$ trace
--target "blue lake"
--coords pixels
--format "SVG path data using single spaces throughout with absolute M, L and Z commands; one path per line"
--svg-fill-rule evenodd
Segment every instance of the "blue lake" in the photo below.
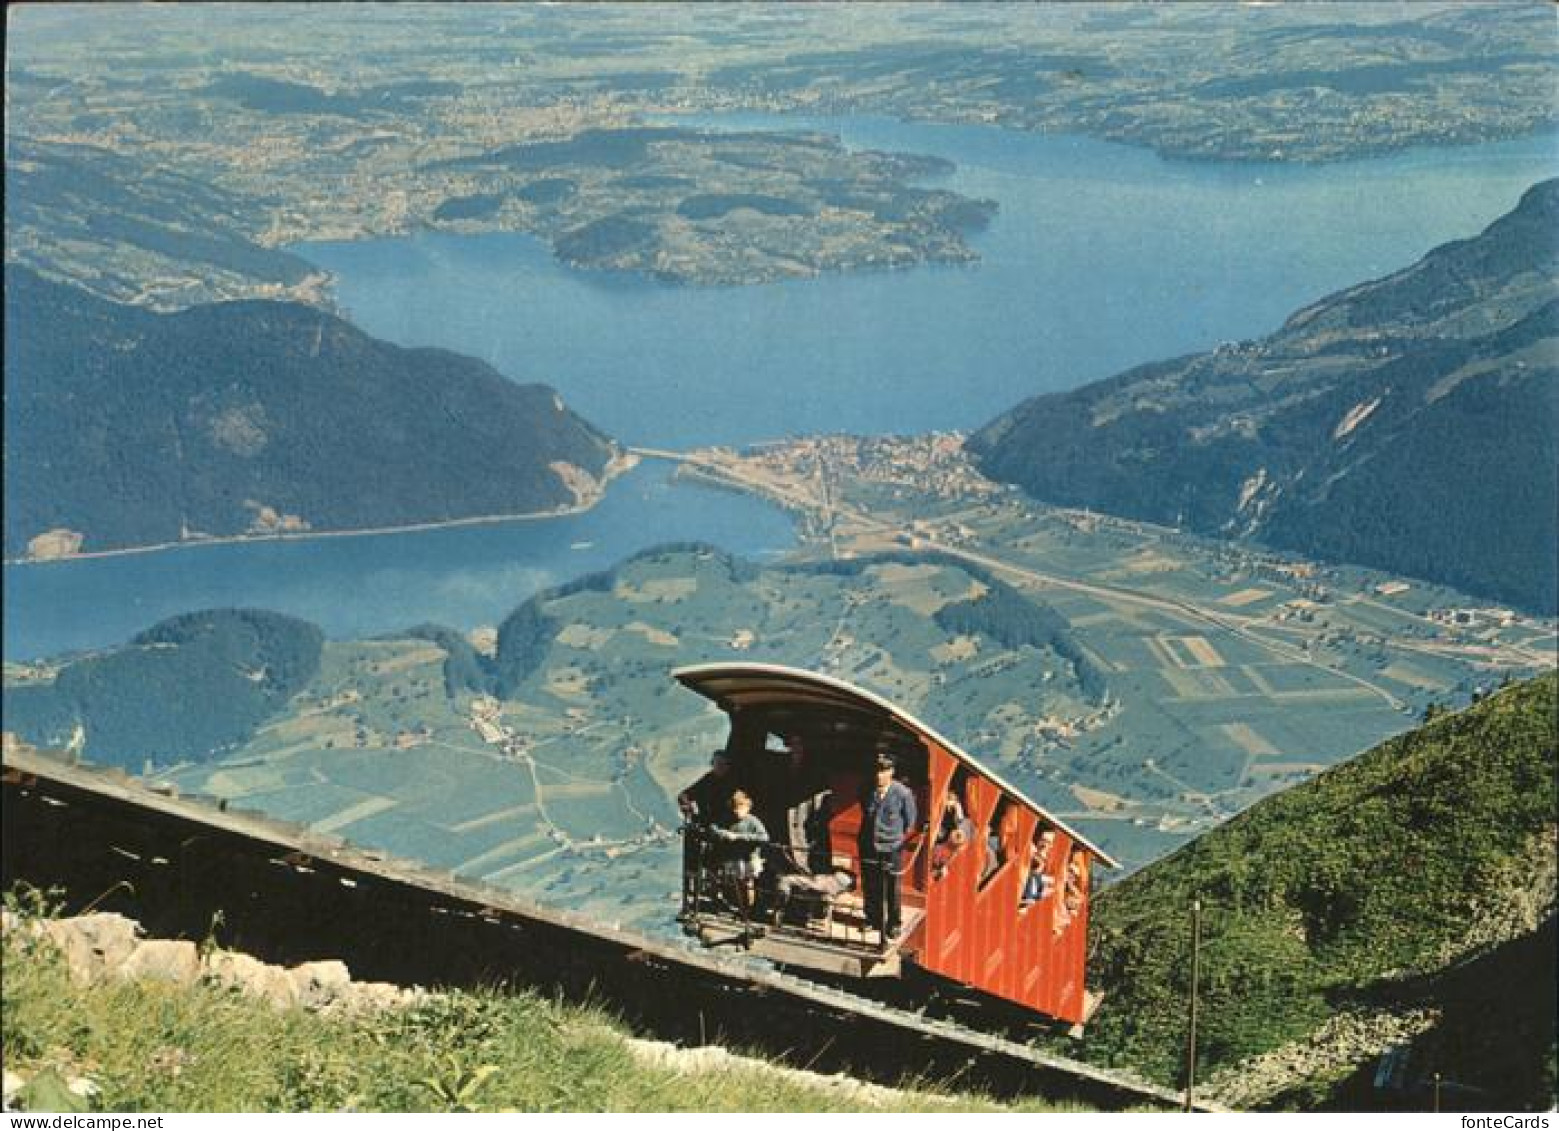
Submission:
M 1268 333 L 1297 308 L 1330 292 L 1401 269 L 1444 241 L 1472 235 L 1515 205 L 1523 190 L 1559 169 L 1552 137 L 1322 166 L 1170 163 L 1140 149 L 1080 138 L 1026 134 L 993 127 L 925 125 L 884 120 L 725 115 L 692 121 L 735 128 L 806 127 L 838 133 L 849 146 L 938 154 L 959 163 L 941 185 L 1000 203 L 995 223 L 972 240 L 983 259 L 978 265 L 845 274 L 759 286 L 704 288 L 568 269 L 537 239 L 514 235 L 464 237 L 433 233 L 362 243 L 313 244 L 294 249 L 337 275 L 339 301 L 363 329 L 402 344 L 440 345 L 484 358 L 509 376 L 555 385 L 574 409 L 622 440 L 653 446 L 735 443 L 819 431 L 894 433 L 976 428 L 1031 394 L 1076 386 L 1139 364 Z
M 531 237 L 425 235 L 355 244 L 312 244 L 298 250 L 336 275 L 341 304 L 366 331 L 408 345 L 439 345 L 485 358 L 510 377 L 551 383 L 586 417 L 627 443 L 676 447 L 823 431 L 879 433 L 975 428 L 1032 393 L 1076 386 L 1132 365 L 1267 333 L 1296 308 L 1331 291 L 1402 268 L 1445 240 L 1472 235 L 1513 206 L 1524 190 L 1559 167 L 1551 137 L 1316 167 L 1169 163 L 1141 150 L 1083 139 L 864 118 L 807 119 L 736 115 L 704 120 L 709 125 L 829 129 L 852 146 L 942 154 L 960 166 L 940 183 L 1001 205 L 992 227 L 974 238 L 980 264 L 834 276 L 752 287 L 697 288 L 569 270 Z M 379 633 L 431 620 L 462 628 L 496 621 L 537 589 L 601 567 L 655 542 L 698 539 L 756 556 L 794 544 L 785 515 L 756 500 L 670 483 L 664 465 L 646 465 L 616 483 L 595 511 L 568 518 L 363 537 L 213 546 L 5 569 L 4 655 L 16 659 L 114 643 L 174 612 L 231 604 L 274 608 L 316 621 L 335 637 Z

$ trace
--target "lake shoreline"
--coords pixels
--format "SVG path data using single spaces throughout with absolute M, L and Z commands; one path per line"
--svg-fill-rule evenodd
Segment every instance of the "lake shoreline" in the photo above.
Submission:
M 611 482 L 637 465 L 641 458 L 635 453 L 625 451 L 608 461 L 596 490 L 587 498 L 568 506 L 547 511 L 475 516 L 402 525 L 336 530 L 315 530 L 218 536 L 41 557 L 22 557 L 0 561 L 0 567 L 42 566 L 80 561 L 108 559 L 203 547 L 258 543 L 303 542 L 321 539 L 362 537 L 403 534 L 476 526 L 566 518 L 586 513 L 601 503 Z

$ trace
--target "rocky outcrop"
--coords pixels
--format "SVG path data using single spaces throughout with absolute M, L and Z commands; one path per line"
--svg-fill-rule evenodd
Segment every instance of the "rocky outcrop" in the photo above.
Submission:
M 346 964 L 338 960 L 313 961 L 289 968 L 264 963 L 251 956 L 185 940 L 144 939 L 137 922 L 115 913 L 96 913 L 61 919 L 23 919 L 6 911 L 3 920 L 4 931 L 20 930 L 58 951 L 75 982 L 83 984 L 114 980 L 156 981 L 178 985 L 202 984 L 263 999 L 280 1008 L 299 1007 L 313 1012 L 353 1014 L 405 1007 L 427 997 L 425 990 L 404 988 L 384 983 L 354 981 Z
M 781 1078 L 803 1088 L 814 1089 L 831 1097 L 838 1102 L 863 1109 L 888 1108 L 904 1102 L 912 1093 L 863 1081 L 842 1073 L 828 1074 L 786 1067 L 756 1058 L 735 1054 L 720 1046 L 708 1045 L 687 1048 L 660 1041 L 629 1038 L 624 1042 L 635 1061 L 648 1067 L 673 1071 L 680 1075 L 701 1076 L 737 1072 L 761 1073 Z M 944 1098 L 932 1094 L 920 1094 L 917 1099 L 935 1102 Z M 949 1108 L 957 1104 L 955 1098 L 947 1097 L 944 1101 Z
M 1341 1078 L 1395 1046 L 1407 1044 L 1433 1027 L 1440 1018 L 1434 1009 L 1404 1009 L 1350 1010 L 1334 1016 L 1305 1040 L 1292 1042 L 1232 1066 L 1210 1077 L 1202 1089 L 1204 1095 L 1237 1110 L 1263 1104 L 1282 1092 L 1308 1082 Z

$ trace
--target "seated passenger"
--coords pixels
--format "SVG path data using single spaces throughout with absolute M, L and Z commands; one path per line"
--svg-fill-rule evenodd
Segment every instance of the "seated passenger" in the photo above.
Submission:
M 776 924 L 782 916 L 793 923 L 804 923 L 810 917 L 823 914 L 836 898 L 855 889 L 856 881 L 852 872 L 835 867 L 830 871 L 814 873 L 794 873 L 781 877 L 775 885 L 779 901 L 775 909 Z
M 855 886 L 855 876 L 845 869 L 836 869 L 826 874 L 812 875 L 798 873 L 782 877 L 777 884 L 777 889 L 781 895 L 787 898 L 795 896 L 814 896 L 832 898 L 853 890 Z

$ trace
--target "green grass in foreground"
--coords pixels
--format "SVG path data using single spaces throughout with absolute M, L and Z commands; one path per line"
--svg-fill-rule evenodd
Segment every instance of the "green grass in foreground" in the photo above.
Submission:
M 7 1069 L 26 1076 L 89 1077 L 100 1089 L 91 1106 L 108 1111 L 314 1110 L 731 1111 L 989 1111 L 1005 1109 L 983 1098 L 943 1093 L 913 1081 L 885 1107 L 759 1067 L 682 1072 L 638 1063 L 625 1042 L 627 1031 L 599 1008 L 559 1005 L 530 993 L 456 992 L 438 995 L 413 1008 L 353 1018 L 281 1008 L 216 987 L 127 982 L 74 986 L 56 950 L 11 931 L 4 946 L 3 1037 Z M 1026 1102 L 1016 1110 L 1058 1110 Z

